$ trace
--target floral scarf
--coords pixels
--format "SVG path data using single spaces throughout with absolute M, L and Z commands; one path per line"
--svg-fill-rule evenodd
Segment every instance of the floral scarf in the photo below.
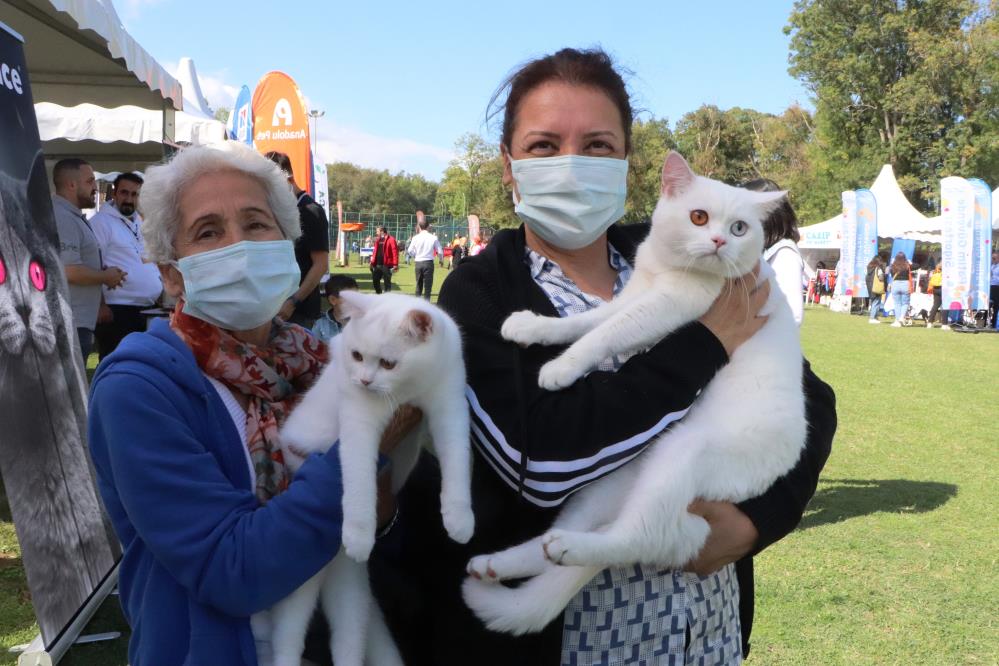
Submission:
M 274 319 L 267 347 L 258 347 L 238 340 L 229 332 L 182 312 L 183 301 L 179 301 L 170 319 L 170 327 L 192 350 L 199 367 L 207 375 L 248 396 L 249 404 L 246 413 L 246 440 L 256 477 L 255 491 L 259 500 L 264 503 L 287 488 L 290 479 L 280 447 L 278 430 L 304 391 L 310 387 L 328 362 L 328 347 L 299 326 Z

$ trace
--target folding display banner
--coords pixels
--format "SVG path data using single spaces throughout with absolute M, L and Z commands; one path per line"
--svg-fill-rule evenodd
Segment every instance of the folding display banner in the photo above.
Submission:
M 330 218 L 330 211 L 328 189 L 328 184 L 327 165 L 318 163 L 313 158 L 313 196 L 315 200 L 323 209 L 328 219 Z
M 975 190 L 966 179 L 959 177 L 948 177 L 941 180 L 942 228 L 942 304 L 945 309 L 962 310 L 970 307 L 972 275 L 972 264 L 974 255 L 975 201 Z
M 467 237 L 469 241 L 469 248 L 474 240 L 480 236 L 480 220 L 478 216 L 473 214 L 467 215 L 468 227 L 468 233 Z
M 854 281 L 851 287 L 851 296 L 865 298 L 869 296 L 866 284 L 866 272 L 868 264 L 877 252 L 877 228 L 878 224 L 877 203 L 874 195 L 869 189 L 857 189 L 855 193 L 856 215 L 856 227 L 853 276 Z
M 45 648 L 52 646 L 113 571 L 120 549 L 101 508 L 86 446 L 86 380 L 63 269 L 59 257 L 59 243 L 21 38 L 0 22 L 0 264 L 0 374 L 3 398 L 0 402 L 0 469 L 19 544 L 31 599 Z
M 987 184 L 979 178 L 967 179 L 974 196 L 974 218 L 972 240 L 972 256 L 970 298 L 970 308 L 977 310 L 988 310 L 990 282 L 991 277 L 992 193 Z
M 311 155 L 311 143 L 308 117 L 303 97 L 291 77 L 281 71 L 272 71 L 262 77 L 255 88 L 252 98 L 253 145 L 261 154 L 276 150 L 285 154 L 290 158 L 295 182 L 300 189 L 314 195 Z
M 857 218 L 857 210 L 856 193 L 852 191 L 843 191 L 842 196 L 843 213 L 841 217 L 842 227 L 841 235 L 840 258 L 835 293 L 837 295 L 853 296 L 858 287 L 858 282 L 862 282 L 864 277 L 856 275 Z
M 251 95 L 249 88 L 243 85 L 238 94 L 226 126 L 228 137 L 231 140 L 253 145 L 253 122 L 252 118 Z

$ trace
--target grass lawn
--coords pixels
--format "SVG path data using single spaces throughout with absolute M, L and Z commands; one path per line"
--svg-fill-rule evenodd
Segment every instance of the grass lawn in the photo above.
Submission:
M 817 374 L 836 388 L 840 428 L 819 488 L 799 529 L 756 559 L 756 615 L 750 664 L 999 664 L 999 585 L 997 577 L 999 486 L 997 482 L 999 406 L 999 335 L 973 335 L 925 329 L 867 325 L 865 317 L 836 314 L 817 308 L 807 310 L 802 333 L 805 350 Z M 14 664 L 5 648 L 28 641 L 36 633 L 8 511 L 0 514 L 0 651 L 0 664 Z M 125 664 L 124 640 L 111 645 L 73 647 L 64 664 L 111 666 Z M 121 623 L 112 597 L 91 633 Z M 403 265 L 395 279 L 404 292 L 413 293 L 413 268 Z M 371 288 L 366 266 L 337 269 L 355 276 L 364 291 Z M 435 269 L 435 295 L 448 271 Z

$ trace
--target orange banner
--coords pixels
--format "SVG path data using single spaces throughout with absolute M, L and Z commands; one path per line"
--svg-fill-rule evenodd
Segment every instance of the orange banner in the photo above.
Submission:
M 303 96 L 292 78 L 281 71 L 272 71 L 262 77 L 255 88 L 252 98 L 252 107 L 254 146 L 259 152 L 279 151 L 288 155 L 292 166 L 295 182 L 299 188 L 313 194 L 310 133 L 307 111 Z

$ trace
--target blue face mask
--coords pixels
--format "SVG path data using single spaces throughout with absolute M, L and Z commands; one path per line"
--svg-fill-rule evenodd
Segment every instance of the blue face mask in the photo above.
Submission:
M 569 250 L 582 248 L 592 243 L 624 215 L 627 186 L 628 161 L 622 159 L 573 155 L 555 157 L 511 160 L 512 175 L 517 185 L 517 191 L 514 195 L 515 212 L 534 233 L 555 247 Z
M 185 257 L 173 263 L 184 278 L 184 313 L 228 330 L 250 330 L 265 324 L 276 315 L 287 298 L 297 291 L 301 276 L 291 240 L 275 241 L 244 241 L 221 248 Z

